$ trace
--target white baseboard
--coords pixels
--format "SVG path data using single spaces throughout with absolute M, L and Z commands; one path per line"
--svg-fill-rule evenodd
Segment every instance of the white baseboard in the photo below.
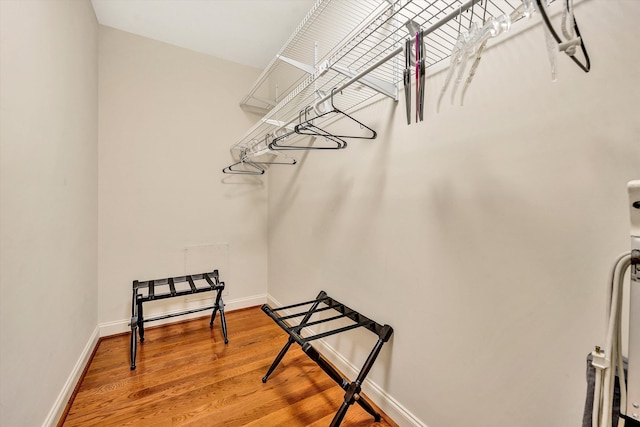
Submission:
M 92 354 L 98 342 L 100 329 L 97 326 L 90 337 L 74 367 L 53 405 L 43 424 L 43 427 L 52 427 L 56 426 L 65 409 L 68 402 L 84 370 L 87 365 Z
M 362 387 L 365 394 L 372 401 L 399 425 L 403 426 L 422 427 L 428 427 L 420 420 L 399 402 L 383 389 L 375 382 L 366 379 Z M 358 375 L 359 369 L 341 354 L 338 352 L 323 339 L 314 341 L 314 345 L 318 351 L 330 361 L 338 370 L 351 379 L 355 379 Z M 275 307 L 283 305 L 270 295 L 267 295 L 267 303 Z
M 367 397 L 372 401 L 400 426 L 427 427 L 427 426 L 375 382 L 365 379 L 362 388 Z M 341 372 L 351 379 L 355 379 L 359 373 L 359 369 L 345 358 L 332 347 L 323 340 L 319 340 L 315 342 L 318 351 L 326 357 Z
M 267 294 L 260 294 L 260 295 L 238 298 L 230 300 L 224 299 L 225 312 L 251 307 L 263 304 L 267 301 Z M 105 322 L 98 325 L 100 332 L 100 337 L 104 337 L 131 331 L 129 324 L 130 318 L 107 322 Z M 186 320 L 204 316 L 203 312 L 197 312 L 174 318 L 169 318 L 153 322 L 153 326 L 166 324 L 178 321 Z M 202 297 L 198 300 L 191 300 L 191 302 L 204 301 L 200 304 L 190 305 L 189 309 L 208 306 Z M 169 311 L 162 313 L 154 313 L 153 316 L 159 316 L 176 314 L 184 310 L 179 310 Z

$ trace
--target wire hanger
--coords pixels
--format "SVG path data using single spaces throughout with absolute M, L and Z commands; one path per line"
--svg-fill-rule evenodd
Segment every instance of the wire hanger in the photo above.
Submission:
M 337 88 L 333 88 L 331 91 L 330 100 L 331 110 L 321 114 L 311 119 L 296 125 L 294 129 L 295 133 L 305 135 L 328 136 L 322 133 L 317 133 L 312 130 L 314 129 L 318 129 L 322 132 L 326 132 L 331 136 L 342 140 L 343 138 L 354 139 L 374 139 L 377 137 L 377 133 L 372 129 L 361 122 L 335 106 L 334 101 L 334 95 Z M 370 136 L 347 135 L 338 135 L 324 131 L 313 124 L 313 121 L 320 118 L 331 115 L 332 114 L 339 114 L 358 124 L 362 128 L 367 130 L 370 132 Z M 344 143 L 346 147 L 346 142 L 344 142 Z
M 575 33 L 575 37 L 574 40 L 567 40 L 567 42 L 563 42 L 553 27 L 551 23 L 545 8 L 543 5 L 541 0 L 536 0 L 538 7 L 540 13 L 547 28 L 552 36 L 558 44 L 560 49 L 566 53 L 584 72 L 590 72 L 590 59 L 588 54 L 576 20 L 573 13 L 571 4 L 573 0 L 566 0 L 566 10 L 565 14 L 568 13 L 573 21 L 573 29 Z M 575 48 L 573 48 L 578 42 L 585 59 L 584 64 L 575 57 Z M 568 36 L 565 31 L 565 36 Z

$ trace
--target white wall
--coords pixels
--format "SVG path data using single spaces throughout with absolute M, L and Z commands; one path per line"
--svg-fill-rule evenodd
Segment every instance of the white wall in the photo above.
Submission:
M 82 369 L 82 356 L 97 338 L 97 201 L 98 83 L 97 22 L 89 1 L 22 1 L 2 0 L 0 7 L 0 187 L 0 426 L 34 426 L 56 422 Z
M 630 0 L 594 1 L 580 3 L 575 12 L 592 59 L 593 71 L 586 75 L 567 58 L 559 57 L 559 81 L 552 84 L 541 25 L 524 32 L 486 52 L 463 107 L 444 104 L 440 115 L 435 112 L 436 99 L 445 77 L 443 72 L 428 76 L 425 122 L 407 127 L 403 102 L 381 101 L 355 114 L 379 133 L 377 141 L 352 142 L 345 151 L 302 154 L 300 167 L 270 170 L 269 218 L 269 295 L 282 304 L 311 299 L 322 289 L 344 303 L 395 329 L 395 334 L 369 377 L 411 414 L 430 427 L 561 426 L 580 425 L 586 390 L 584 375 L 586 354 L 604 339 L 606 273 L 618 253 L 628 250 L 629 225 L 625 183 L 640 176 L 640 115 L 638 111 L 640 67 L 640 50 L 631 47 L 640 36 L 636 21 L 640 13 L 640 2 Z M 342 356 L 357 366 L 364 360 L 366 334 L 352 334 L 329 342 Z M 409 419 L 396 419 L 402 425 L 411 425 Z
M 221 170 L 230 163 L 229 148 L 258 118 L 244 113 L 238 106 L 238 102 L 261 71 L 107 27 L 101 26 L 99 45 L 100 60 L 99 77 L 100 126 L 99 147 L 99 319 L 102 335 L 127 330 L 131 307 L 131 284 L 134 279 L 146 280 L 219 269 L 230 294 L 224 298 L 228 309 L 264 302 L 267 283 L 267 179 L 244 180 L 222 174 Z M 146 315 L 176 311 L 201 303 L 174 299 L 144 308 Z

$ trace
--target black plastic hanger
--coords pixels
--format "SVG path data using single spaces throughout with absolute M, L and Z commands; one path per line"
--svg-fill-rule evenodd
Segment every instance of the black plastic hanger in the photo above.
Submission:
M 292 158 L 290 158 L 288 162 L 284 162 L 270 161 L 266 162 L 262 161 L 262 162 L 253 161 L 252 163 L 256 165 L 295 165 L 297 164 L 297 160 Z
M 222 172 L 226 174 L 232 174 L 253 175 L 260 175 L 264 174 L 265 170 L 253 162 L 248 161 L 244 161 L 240 161 L 235 163 L 223 169 Z M 233 168 L 239 165 L 245 165 L 251 169 L 242 168 L 244 169 L 235 169 Z
M 240 155 L 241 160 L 223 169 L 223 173 L 231 174 L 260 175 L 264 174 L 265 169 L 259 165 L 293 165 L 297 164 L 297 159 L 289 159 L 285 162 L 281 161 L 260 161 L 250 160 L 252 156 L 247 148 L 245 148 Z M 269 135 L 268 133 L 265 137 L 265 143 L 268 141 Z M 240 169 L 235 167 L 242 164 L 244 167 Z
M 272 161 L 252 161 L 253 164 L 260 165 L 293 165 L 297 164 L 297 160 L 292 158 L 287 157 L 288 161 L 287 162 L 277 161 L 277 157 Z M 264 144 L 269 148 L 269 150 L 273 151 L 276 156 L 280 153 L 276 150 L 272 149 L 271 144 L 269 141 L 271 135 L 267 133 L 265 136 Z
M 299 112 L 299 124 L 295 126 L 294 130 L 286 133 L 273 139 L 268 145 L 270 149 L 275 150 L 330 150 L 343 149 L 347 147 L 347 142 L 340 137 L 336 136 L 313 124 L 311 120 L 306 120 L 307 115 L 311 107 L 307 107 Z M 319 136 L 323 137 L 327 143 L 332 143 L 329 145 L 313 145 L 309 146 L 287 145 L 283 145 L 279 143 L 294 135 L 300 135 Z M 306 131 L 313 129 L 313 132 L 309 131 L 309 133 L 302 133 L 302 130 Z M 305 117 L 305 121 L 303 123 L 302 119 L 303 113 Z
M 334 103 L 334 98 L 335 88 L 332 89 L 330 98 L 331 104 L 331 110 L 299 124 L 295 126 L 294 131 L 299 134 L 306 135 L 310 135 L 327 136 L 327 134 L 335 138 L 342 140 L 342 138 L 353 139 L 374 139 L 377 137 L 377 133 L 372 129 L 348 114 L 336 107 Z M 323 130 L 314 125 L 312 122 L 317 119 L 331 115 L 332 114 L 339 114 L 358 124 L 362 128 L 364 128 L 371 132 L 370 136 L 346 135 L 337 135 Z M 320 133 L 322 132 L 326 132 L 326 134 Z

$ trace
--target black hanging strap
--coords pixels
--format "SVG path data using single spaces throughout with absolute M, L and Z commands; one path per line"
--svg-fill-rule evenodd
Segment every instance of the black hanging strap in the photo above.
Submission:
M 585 59 L 584 63 L 577 59 L 573 53 L 565 52 L 584 72 L 590 72 L 590 59 L 576 20 L 574 15 L 573 21 L 575 33 L 580 42 L 580 47 Z M 540 12 L 544 22 L 551 34 L 558 44 L 564 43 L 554 28 L 543 5 L 541 0 L 536 0 Z M 567 4 L 567 9 L 569 12 L 569 4 Z

